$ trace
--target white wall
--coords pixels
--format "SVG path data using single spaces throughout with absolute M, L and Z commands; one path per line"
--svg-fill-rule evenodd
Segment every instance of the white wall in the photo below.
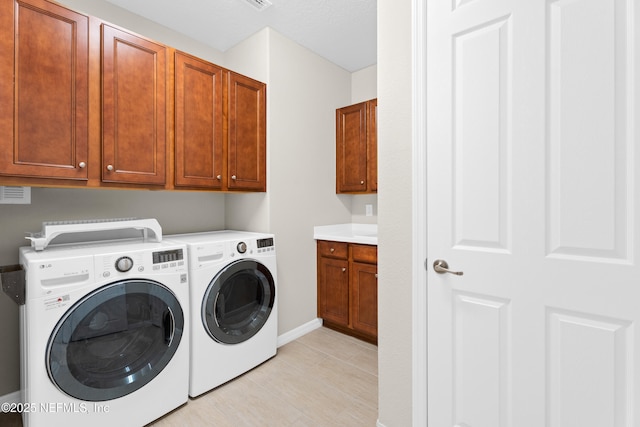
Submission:
M 379 240 L 378 256 L 379 288 L 378 300 L 379 308 L 379 422 L 386 427 L 412 426 L 412 248 L 412 116 L 411 0 L 378 0 L 378 118 L 379 212 L 378 216 Z
M 186 52 L 217 64 L 224 66 L 223 59 L 224 57 L 222 52 L 159 24 L 125 10 L 103 0 L 56 0 L 57 2 L 66 6 L 73 10 L 97 17 L 110 23 L 115 24 L 143 36 Z
M 352 77 L 351 104 L 354 104 L 376 98 L 377 96 L 377 65 L 373 65 L 352 73 Z M 351 211 L 352 213 L 351 222 L 356 223 L 369 223 L 373 224 L 377 223 L 378 207 L 378 198 L 377 194 L 369 194 L 365 195 L 351 195 Z M 366 205 L 372 205 L 373 212 L 373 216 L 366 216 Z
M 275 30 L 266 28 L 228 51 L 226 61 L 229 67 L 250 75 L 262 75 L 266 63 L 268 71 L 265 81 L 268 87 L 267 98 L 268 125 L 267 129 L 268 165 L 268 190 L 267 194 L 226 195 L 227 226 L 250 227 L 275 234 L 278 254 L 279 318 L 279 334 L 283 334 L 316 318 L 316 256 L 312 230 L 315 225 L 349 222 L 351 217 L 351 201 L 349 196 L 335 195 L 335 109 L 350 103 L 351 93 L 351 74 L 281 35 Z M 253 218 L 251 212 L 260 212 Z
M 226 206 L 227 228 L 247 231 L 270 232 L 270 193 L 272 186 L 272 142 L 271 133 L 272 123 L 271 100 L 273 89 L 269 83 L 269 30 L 264 29 L 225 52 L 225 63 L 227 68 L 267 84 L 266 96 L 267 100 L 267 193 L 228 194 L 225 198 Z
M 376 98 L 377 96 L 377 65 L 373 65 L 352 73 L 351 78 L 352 82 L 351 97 L 351 103 L 354 104 Z

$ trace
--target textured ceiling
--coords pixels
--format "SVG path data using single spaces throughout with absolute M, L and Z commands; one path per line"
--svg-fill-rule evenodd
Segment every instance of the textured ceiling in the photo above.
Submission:
M 111 3 L 163 25 L 224 52 L 265 27 L 270 27 L 301 45 L 347 70 L 353 72 L 377 63 L 376 54 L 376 0 L 270 0 L 273 5 L 259 12 L 245 0 L 106 0 Z

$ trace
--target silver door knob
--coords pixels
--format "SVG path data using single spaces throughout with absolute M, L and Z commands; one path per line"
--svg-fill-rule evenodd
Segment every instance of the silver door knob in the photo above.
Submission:
M 108 164 L 106 168 L 108 171 L 112 171 L 114 170 L 114 166 L 110 164 L 109 165 Z
M 84 162 L 80 162 L 78 166 L 80 167 L 78 168 L 84 168 L 86 167 L 86 163 Z
M 236 175 L 232 175 L 231 178 L 232 180 L 236 180 L 237 176 L 236 178 Z
M 439 259 L 435 261 L 434 260 L 433 267 L 436 273 L 441 274 L 448 273 L 460 276 L 464 275 L 462 271 L 453 271 L 449 270 L 449 266 L 447 262 Z

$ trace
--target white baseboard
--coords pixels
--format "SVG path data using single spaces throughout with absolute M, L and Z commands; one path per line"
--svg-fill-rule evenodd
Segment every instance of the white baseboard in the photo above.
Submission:
M 318 318 L 311 321 L 283 334 L 278 336 L 277 343 L 277 347 L 280 347 L 296 339 L 301 337 L 310 332 L 323 326 L 322 319 Z
M 0 396 L 0 403 L 20 403 L 21 401 L 21 395 L 20 391 L 16 391 L 2 396 Z

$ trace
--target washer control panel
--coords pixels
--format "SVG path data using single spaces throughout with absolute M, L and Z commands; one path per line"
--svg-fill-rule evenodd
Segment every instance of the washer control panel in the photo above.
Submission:
M 144 274 L 154 272 L 177 272 L 186 270 L 186 266 L 185 252 L 183 248 L 173 248 L 169 249 L 156 251 L 129 251 L 125 253 L 104 255 L 96 255 L 96 274 L 104 278 L 121 277 Z

